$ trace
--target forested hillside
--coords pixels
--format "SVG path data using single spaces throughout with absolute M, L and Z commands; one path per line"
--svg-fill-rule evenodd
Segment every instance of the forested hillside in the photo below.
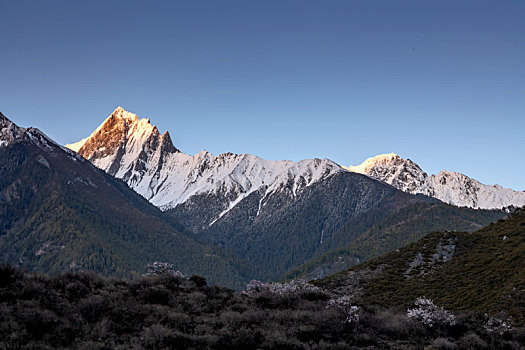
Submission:
M 283 278 L 288 279 L 292 278 L 315 279 L 325 277 L 374 258 L 418 240 L 433 231 L 466 231 L 471 232 L 479 229 L 506 216 L 506 212 L 502 210 L 475 210 L 467 208 L 460 208 L 439 202 L 431 203 L 422 202 L 405 207 L 389 215 L 377 210 L 372 212 L 360 221 L 354 220 L 344 225 L 336 235 L 340 237 L 355 236 L 360 230 L 365 231 L 349 245 L 328 252 L 288 274 Z M 372 222 L 367 226 L 362 226 L 368 222 Z
M 459 232 L 435 232 L 408 246 L 337 274 L 315 282 L 319 286 L 332 290 L 337 290 L 356 294 L 361 303 L 386 307 L 408 306 L 416 298 L 424 296 L 433 300 L 438 304 L 448 309 L 459 312 L 473 311 L 494 314 L 503 313 L 512 319 L 515 324 L 525 325 L 525 271 L 523 267 L 525 263 L 525 210 L 521 209 L 505 220 L 501 220 L 473 233 Z

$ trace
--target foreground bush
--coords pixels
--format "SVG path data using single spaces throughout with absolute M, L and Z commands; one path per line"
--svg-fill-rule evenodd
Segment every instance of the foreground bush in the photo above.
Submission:
M 465 349 L 475 347 L 516 349 L 525 342 L 524 332 L 519 329 L 512 329 L 503 321 L 483 315 L 457 315 L 455 323 L 440 327 L 435 323 L 431 328 L 423 322 L 407 316 L 406 310 L 388 310 L 357 304 L 344 296 L 336 296 L 322 290 L 298 283 L 273 285 L 254 283 L 243 293 L 236 293 L 226 288 L 207 285 L 205 280 L 198 276 L 186 277 L 180 274 L 161 274 L 132 281 L 114 280 L 83 272 L 65 274 L 55 277 L 28 274 L 9 266 L 0 266 L 0 349 L 271 349 L 344 349 L 365 347 L 407 349 L 428 346 L 438 349 Z

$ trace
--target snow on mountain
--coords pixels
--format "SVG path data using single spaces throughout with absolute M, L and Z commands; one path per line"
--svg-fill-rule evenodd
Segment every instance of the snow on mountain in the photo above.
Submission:
M 259 210 L 264 206 L 264 198 L 274 192 L 286 188 L 295 196 L 298 192 L 316 182 L 342 170 L 338 164 L 326 159 L 310 159 L 297 162 L 287 161 L 270 161 L 251 155 L 226 153 L 215 156 L 204 150 L 194 156 L 182 153 L 173 146 L 168 132 L 161 135 L 155 126 L 151 125 L 149 119 L 141 119 L 119 107 L 87 138 L 66 147 L 77 152 L 108 173 L 127 182 L 130 187 L 163 210 L 171 209 L 197 195 L 207 194 L 221 197 L 226 199 L 222 213 L 215 220 L 219 218 L 254 191 L 265 191 Z
M 24 128 L 20 128 L 1 113 L 0 114 L 0 147 L 6 146 L 14 141 L 23 137 L 25 133 L 26 129 Z
M 304 188 L 343 170 L 338 164 L 326 159 L 308 159 L 297 162 L 287 161 L 270 161 L 251 155 L 226 153 L 215 156 L 204 150 L 193 156 L 181 152 L 174 147 L 168 132 L 162 133 L 147 119 L 141 119 L 136 115 L 119 107 L 88 137 L 66 147 L 78 153 L 106 172 L 127 182 L 130 187 L 163 210 L 169 210 L 197 195 L 211 195 L 221 199 L 221 212 L 215 219 L 219 218 L 253 192 L 263 191 L 259 211 L 263 208 L 266 198 L 272 193 L 287 189 L 293 197 Z M 391 153 L 369 158 L 360 165 L 344 168 L 350 171 L 362 174 L 387 183 L 405 192 L 431 196 L 453 205 L 487 209 L 503 208 L 510 205 L 525 206 L 525 193 L 495 185 L 485 185 L 460 173 L 443 171 L 436 175 L 428 175 L 414 162 Z M 10 127 L 0 120 L 2 128 L 0 135 L 0 145 L 9 142 L 9 137 L 3 136 Z
M 23 128 L 18 126 L 1 113 L 0 114 L 0 147 L 5 147 L 11 144 L 25 140 L 29 140 L 40 148 L 49 151 L 54 152 L 60 149 L 66 152 L 70 158 L 75 160 L 84 159 L 76 153 L 56 143 L 39 130 L 39 129 L 31 127 L 27 128 Z
M 433 196 L 433 192 L 427 183 L 427 174 L 415 163 L 409 159 L 405 160 L 393 153 L 375 156 L 366 160 L 360 165 L 345 168 L 353 172 L 366 175 L 387 183 L 405 192 L 414 194 L 421 193 L 426 195 Z
M 434 197 L 452 205 L 486 209 L 497 209 L 509 206 L 525 206 L 525 192 L 521 192 L 495 185 L 485 185 L 460 173 L 442 170 L 439 174 L 429 176 L 415 163 L 408 159 L 404 159 L 393 153 L 368 158 L 361 165 L 345 168 L 350 171 L 363 174 L 387 183 L 403 191 L 414 194 L 422 194 Z
M 461 173 L 453 172 L 443 170 L 436 175 L 432 175 L 429 179 L 431 186 L 434 190 L 436 198 L 448 203 L 463 206 L 486 209 L 497 209 L 510 206 L 515 206 L 520 207 L 525 205 L 525 191 L 517 191 L 497 185 L 486 185 Z

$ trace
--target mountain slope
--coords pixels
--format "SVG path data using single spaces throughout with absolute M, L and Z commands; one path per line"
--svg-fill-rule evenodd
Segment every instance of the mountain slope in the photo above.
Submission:
M 382 255 L 416 241 L 434 231 L 467 231 L 472 232 L 481 228 L 506 216 L 506 211 L 486 210 L 475 210 L 468 208 L 459 208 L 441 203 L 417 203 L 405 207 L 389 215 L 382 212 L 375 217 L 373 226 L 368 229 L 349 245 L 330 251 L 311 261 L 285 276 L 285 279 L 299 278 L 308 280 L 322 278 Z M 339 235 L 344 236 L 350 234 L 356 230 L 356 225 L 346 224 L 340 230 Z
M 328 252 L 350 246 L 360 250 L 351 252 L 352 259 L 359 256 L 362 261 L 403 246 L 435 230 L 462 228 L 472 230 L 477 229 L 504 216 L 503 211 L 481 211 L 447 205 L 429 197 L 409 195 L 383 183 L 355 173 L 341 172 L 314 184 L 295 196 L 290 189 L 284 188 L 265 202 L 266 210 L 258 212 L 262 195 L 255 193 L 246 198 L 212 225 L 196 232 L 197 236 L 202 237 L 243 257 L 253 265 L 251 275 L 256 279 L 273 280 Z M 204 196 L 168 211 L 178 220 L 185 224 L 191 223 L 213 198 Z
M 429 176 L 415 163 L 408 159 L 404 159 L 393 153 L 376 156 L 368 159 L 360 165 L 346 168 L 350 171 L 366 175 L 389 184 L 403 191 L 414 194 L 422 194 L 434 197 L 446 203 L 458 206 L 465 206 L 473 208 L 490 209 L 499 209 L 511 206 L 522 207 L 525 203 L 525 191 L 516 191 L 496 185 L 485 185 L 460 173 L 442 170 L 439 174 Z
M 192 156 L 180 152 L 172 144 L 168 134 L 161 135 L 148 121 L 118 107 L 90 137 L 68 147 L 77 151 L 97 166 L 127 183 L 133 189 L 195 233 L 197 239 L 217 245 L 246 260 L 244 267 L 252 278 L 275 280 L 284 274 L 329 251 L 349 245 L 384 217 L 389 217 L 406 207 L 419 203 L 436 203 L 439 201 L 423 196 L 412 196 L 367 176 L 346 171 L 332 161 L 325 159 L 308 159 L 297 162 L 285 161 L 270 161 L 248 154 L 239 155 L 228 153 L 215 156 L 205 151 Z M 447 213 L 438 228 L 463 214 L 453 209 Z M 397 248 L 407 243 L 405 238 L 400 238 L 391 248 Z M 482 225 L 490 221 L 478 217 L 473 224 Z M 424 228 L 420 233 L 429 233 Z M 342 230 L 349 226 L 352 230 Z
M 31 270 L 50 273 L 56 273 L 67 270 L 88 269 L 109 275 L 128 276 L 145 271 L 147 264 L 156 261 L 170 262 L 186 273 L 199 273 L 215 281 L 234 286 L 242 278 L 227 260 L 218 255 L 216 251 L 196 242 L 181 231 L 177 224 L 166 219 L 160 211 L 130 189 L 122 182 L 97 169 L 79 155 L 56 144 L 35 128 L 19 128 L 0 113 L 0 217 L 0 261 L 18 265 Z
M 212 225 L 195 231 L 198 236 L 202 237 L 243 257 L 251 263 L 253 269 L 251 273 L 253 278 L 265 280 L 276 280 L 284 273 L 304 263 L 313 257 L 342 242 L 348 243 L 360 235 L 339 237 L 335 235 L 339 228 L 350 221 L 363 221 L 362 225 L 366 227 L 366 213 L 375 208 L 389 212 L 419 199 L 396 190 L 392 187 L 356 174 L 341 172 L 321 181 L 317 182 L 294 195 L 292 188 L 284 186 L 270 197 L 264 197 L 264 193 L 256 192 L 244 199 Z M 203 195 L 168 212 L 184 224 L 190 224 L 202 209 L 207 207 L 207 203 L 216 199 Z M 260 210 L 262 200 L 264 204 L 264 210 Z
M 501 220 L 473 233 L 438 232 L 433 233 L 406 247 L 314 283 L 338 292 L 353 295 L 363 303 L 392 307 L 409 306 L 417 297 L 426 296 L 447 309 L 459 311 L 472 311 L 493 313 L 505 312 L 512 317 L 515 324 L 525 324 L 525 271 L 523 267 L 525 256 L 525 209 L 520 209 L 506 220 Z

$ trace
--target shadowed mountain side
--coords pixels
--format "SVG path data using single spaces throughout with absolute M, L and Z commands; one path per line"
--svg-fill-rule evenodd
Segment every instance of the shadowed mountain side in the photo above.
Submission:
M 375 224 L 364 232 L 361 236 L 349 245 L 345 247 L 333 250 L 306 264 L 286 275 L 284 279 L 299 278 L 310 280 L 325 277 L 361 263 L 418 240 L 433 231 L 475 231 L 507 215 L 504 211 L 488 210 L 475 210 L 467 208 L 461 208 L 437 202 L 435 203 L 419 203 L 408 206 L 392 214 L 387 216 L 380 212 L 376 212 Z M 352 235 L 358 227 L 350 223 L 343 226 L 338 234 L 339 236 Z
M 253 193 L 238 204 L 212 225 L 196 233 L 202 239 L 209 240 L 241 256 L 250 262 L 253 269 L 250 274 L 256 279 L 274 280 L 295 269 L 312 259 L 332 250 L 347 246 L 360 238 L 370 229 L 387 218 L 394 221 L 397 214 L 403 216 L 399 220 L 413 221 L 415 226 L 413 230 L 422 234 L 415 238 L 409 235 L 400 237 L 388 245 L 390 249 L 398 248 L 436 229 L 442 229 L 461 223 L 469 228 L 478 228 L 502 217 L 504 212 L 478 212 L 474 210 L 449 206 L 429 197 L 409 195 L 390 186 L 362 175 L 348 172 L 340 172 L 306 188 L 300 193 L 294 196 L 293 191 L 285 187 L 264 201 L 264 210 L 260 209 L 262 194 Z M 215 198 L 201 195 L 168 212 L 180 222 L 191 227 L 198 226 L 193 220 L 200 217 Z M 439 213 L 441 219 L 434 224 L 416 219 L 421 215 L 420 210 L 435 207 L 432 213 Z M 385 248 L 379 248 L 377 254 L 386 252 Z M 431 221 L 433 216 L 426 216 L 427 221 Z

